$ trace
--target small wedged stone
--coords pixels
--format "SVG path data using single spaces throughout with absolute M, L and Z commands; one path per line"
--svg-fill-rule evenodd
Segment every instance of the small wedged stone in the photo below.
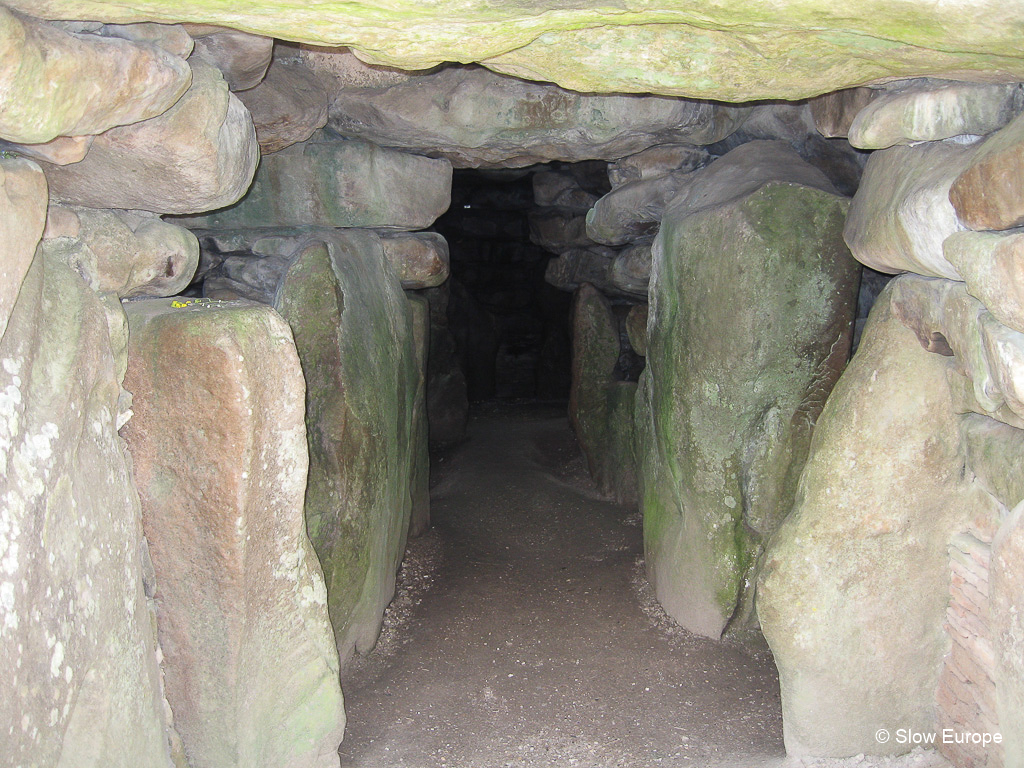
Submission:
M 298 46 L 296 58 L 302 65 L 312 71 L 331 93 L 339 92 L 343 89 L 380 89 L 407 82 L 422 73 L 393 67 L 365 63 L 348 47 L 326 47 L 305 43 Z M 420 69 L 413 66 L 412 70 Z
M 384 253 L 401 282 L 403 289 L 409 290 L 435 287 L 447 280 L 449 273 L 449 250 L 448 243 L 442 235 L 432 232 L 394 233 L 382 231 L 379 235 Z
M 345 721 L 339 671 L 322 572 L 306 533 L 303 509 L 307 463 L 303 375 L 288 326 L 271 308 L 252 304 L 152 299 L 126 303 L 131 339 L 126 387 L 133 393 L 134 415 L 124 432 L 133 460 L 156 583 L 157 624 L 168 700 L 192 768 L 277 768 L 285 765 L 336 768 Z
M 154 45 L 95 35 L 74 35 L 38 20 L 14 14 L 0 7 L 0 101 L 5 106 L 0 112 L 0 138 L 17 143 L 35 144 L 48 142 L 58 137 L 98 134 L 114 127 L 138 122 L 157 116 L 171 107 L 189 87 L 192 75 L 185 61 Z
M 251 114 L 262 153 L 268 154 L 309 139 L 316 130 L 323 127 L 327 120 L 328 93 L 313 73 L 302 66 L 282 61 L 275 61 L 267 71 L 265 78 L 253 88 L 240 92 L 239 97 Z
M 981 301 L 998 321 L 1018 331 L 1024 331 L 1024 232 L 987 232 L 961 231 L 953 234 L 943 242 L 943 253 L 964 280 L 968 292 Z
M 668 143 L 657 145 L 633 155 L 621 158 L 608 165 L 608 178 L 614 190 L 628 183 L 664 176 L 675 171 L 696 171 L 711 162 L 712 158 L 707 150 L 687 144 Z
M 943 242 L 953 233 L 964 229 L 950 203 L 950 186 L 969 162 L 972 152 L 971 148 L 949 143 L 934 142 L 912 147 L 899 146 L 873 153 L 867 163 L 860 187 L 853 199 L 843 235 L 855 259 L 873 269 L 888 273 L 911 272 L 926 276 L 960 280 L 959 272 L 944 257 Z
M 46 223 L 47 191 L 45 177 L 37 165 L 27 159 L 0 158 L 0 339 L 4 335 L 8 320 L 16 301 L 22 282 L 30 267 Z
M 1024 108 L 1024 95 L 1019 84 L 981 84 L 929 79 L 922 79 L 888 85 L 858 112 L 848 131 L 849 143 L 859 149 L 872 150 L 924 141 L 935 141 L 963 135 L 984 135 L 1000 129 Z
M 199 62 L 192 67 L 192 85 L 174 106 L 159 116 L 134 125 L 111 129 L 97 137 L 85 159 L 72 165 L 44 167 L 52 198 L 58 202 L 92 208 L 115 208 L 177 214 L 191 213 L 217 208 L 237 201 L 249 186 L 259 158 L 254 128 L 245 107 L 228 89 L 218 70 Z
M 967 166 L 949 188 L 949 200 L 962 223 L 973 230 L 1003 230 L 1024 225 L 1024 193 L 1019 182 L 1024 172 L 1024 115 L 1020 115 L 977 147 L 971 156 Z
M 560 290 L 574 292 L 586 282 L 602 289 L 609 289 L 608 271 L 616 255 L 615 250 L 599 245 L 594 245 L 589 247 L 577 247 L 564 251 L 556 258 L 549 260 L 545 273 L 545 281 Z
M 207 215 L 184 219 L 186 226 L 203 229 L 249 229 L 310 226 L 333 227 L 372 227 L 414 230 L 429 227 L 450 205 L 452 168 L 450 162 L 385 148 L 364 141 L 321 139 L 318 133 L 312 139 L 264 157 L 248 191 L 239 203 Z
M 231 91 L 244 91 L 257 85 L 264 77 L 271 63 L 274 41 L 272 37 L 251 34 L 234 29 L 189 24 L 184 26 L 194 39 L 193 60 L 198 59 L 220 70 Z
M 192 279 L 199 262 L 199 243 L 191 232 L 154 216 L 128 212 L 52 206 L 49 212 L 50 219 L 61 221 L 60 229 L 49 225 L 41 247 L 54 258 L 59 258 L 81 275 L 93 289 L 100 293 L 112 292 L 121 298 L 171 296 L 183 290 Z
M 826 138 L 846 138 L 851 126 L 858 113 L 880 94 L 880 90 L 863 87 L 859 87 L 840 90 L 818 96 L 809 100 L 810 111 L 818 131 Z
M 530 241 L 546 250 L 557 254 L 573 248 L 587 247 L 595 243 L 587 234 L 587 215 L 582 212 L 569 209 L 549 208 L 539 208 L 531 211 L 528 215 Z

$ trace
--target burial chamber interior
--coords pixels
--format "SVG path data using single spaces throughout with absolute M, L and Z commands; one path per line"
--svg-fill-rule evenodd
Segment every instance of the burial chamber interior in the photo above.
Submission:
M 661 606 L 630 618 L 650 631 L 721 649 L 737 674 L 715 679 L 762 702 L 764 751 L 715 755 L 679 741 L 656 755 L 668 764 L 780 765 L 779 719 L 791 758 L 902 754 L 923 741 L 956 766 L 1024 765 L 1020 600 L 1024 336 L 1020 305 L 1022 92 L 1015 78 L 994 71 L 977 83 L 920 76 L 827 93 L 809 100 L 710 102 L 665 95 L 578 92 L 462 64 L 410 71 L 365 64 L 348 50 L 286 43 L 224 27 L 47 21 L 1 10 L 6 29 L 24 30 L 22 56 L 62 53 L 91 63 L 18 86 L 60 105 L 96 79 L 109 84 L 109 102 L 45 119 L 7 95 L 0 130 L 10 271 L 3 306 L 3 569 L 0 645 L 13 694 L 0 704 L 12 765 L 335 766 L 346 720 L 340 675 L 361 707 L 382 699 L 371 658 L 406 550 L 423 559 L 432 547 L 474 563 L 480 549 L 459 549 L 458 516 L 445 506 L 469 480 L 440 472 L 431 498 L 428 444 L 452 462 L 460 446 L 497 444 L 466 430 L 471 401 L 563 401 L 601 504 L 591 538 L 619 542 L 577 559 L 641 567 L 624 599 Z M 654 753 L 602 752 L 618 735 L 578 733 L 506 745 L 526 765 L 619 758 L 647 765 Z M 354 730 L 340 753 L 353 765 L 490 764 L 487 752 L 446 752 L 434 742 L 404 763 Z M 655 711 L 669 729 L 691 728 L 682 696 Z M 556 559 L 542 530 L 508 545 L 545 553 L 536 578 Z M 773 655 L 751 665 L 736 648 L 763 633 Z M 116 76 L 125 60 L 152 75 L 144 89 Z M 512 718 L 499 687 L 476 703 Z M 959 737 L 933 744 L 912 737 L 946 728 Z M 445 610 L 405 581 L 401 594 Z M 552 660 L 523 646 L 523 666 Z M 643 526 L 617 540 L 606 524 Z M 350 712 L 351 728 L 384 728 Z M 562 485 L 583 482 L 563 465 Z

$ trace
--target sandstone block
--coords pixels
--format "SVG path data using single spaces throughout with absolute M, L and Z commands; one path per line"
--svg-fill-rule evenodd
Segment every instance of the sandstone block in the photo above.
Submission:
M 1024 115 L 1021 115 L 987 139 L 974 151 L 967 166 L 949 188 L 949 199 L 959 218 L 967 227 L 977 230 L 1004 230 L 1024 224 L 1024 195 L 1018 182 L 1024 170 Z
M 163 113 L 179 99 L 192 82 L 189 67 L 183 60 L 153 45 L 91 35 L 73 35 L 35 19 L 16 15 L 0 7 L 0 100 L 5 104 L 0 119 L 0 137 L 9 141 L 32 144 L 48 142 L 57 137 L 101 133 L 113 127 L 139 122 Z
M 545 273 L 545 282 L 563 291 L 576 291 L 583 283 L 589 283 L 602 289 L 609 288 L 608 272 L 616 255 L 615 250 L 603 246 L 593 245 L 589 247 L 570 248 L 548 262 Z
M 10 315 L 14 307 L 22 282 L 31 264 L 46 221 L 47 193 L 45 178 L 36 163 L 22 159 L 0 158 L 0 338 L 3 337 Z
M 323 127 L 327 120 L 328 94 L 312 72 L 298 65 L 277 60 L 267 71 L 266 77 L 256 86 L 240 93 L 239 98 L 251 114 L 262 153 L 268 154 L 306 140 L 318 129 Z
M 198 768 L 305 766 L 336 766 L 345 719 L 323 576 L 304 528 L 303 503 L 307 465 L 303 376 L 289 329 L 270 308 L 247 304 L 209 302 L 177 307 L 168 299 L 127 303 L 131 345 L 125 386 L 133 393 L 134 415 L 125 430 L 142 501 L 143 522 L 156 576 L 157 621 L 168 699 L 191 766 Z
M 83 159 L 91 147 L 95 137 L 91 135 L 69 137 L 60 136 L 48 142 L 35 144 L 20 144 L 8 142 L 0 142 L 0 151 L 9 152 L 28 159 L 59 165 L 64 165 L 79 162 Z
M 448 243 L 442 235 L 433 232 L 399 233 L 380 232 L 379 234 L 384 254 L 399 278 L 404 289 L 422 289 L 435 287 L 447 280 L 449 273 L 449 252 Z
M 953 234 L 942 243 L 944 256 L 962 277 L 970 294 L 979 299 L 998 321 L 1018 331 L 1024 331 L 1024 233 L 1006 233 L 961 231 Z
M 660 177 L 675 171 L 687 172 L 697 170 L 711 162 L 711 156 L 707 150 L 687 144 L 668 143 L 657 145 L 633 155 L 621 158 L 608 165 L 608 177 L 613 189 L 632 182 Z
M 857 114 L 869 104 L 881 92 L 875 89 L 861 87 L 840 90 L 818 96 L 809 100 L 810 110 L 817 129 L 825 138 L 846 137 Z
M 231 91 L 243 91 L 259 84 L 264 77 L 271 63 L 274 41 L 272 37 L 250 34 L 239 30 L 190 24 L 185 27 L 194 39 L 193 61 L 198 59 L 220 70 Z
M 191 88 L 173 107 L 158 117 L 133 125 L 112 129 L 97 137 L 84 161 L 66 166 L 47 165 L 45 169 L 53 200 L 93 208 L 117 208 L 179 214 L 197 212 L 225 206 L 239 199 L 250 184 L 259 156 L 254 129 L 247 110 L 229 90 L 219 72 L 209 65 L 195 64 Z

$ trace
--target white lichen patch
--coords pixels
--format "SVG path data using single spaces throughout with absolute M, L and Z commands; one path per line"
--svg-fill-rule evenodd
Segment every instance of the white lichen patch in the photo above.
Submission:
M 64 658 L 64 647 L 62 642 L 57 641 L 53 648 L 53 653 L 51 657 L 50 667 L 51 675 L 56 678 L 60 676 Z
M 308 584 L 304 585 L 300 591 L 300 600 L 303 607 L 320 606 L 325 606 L 327 602 L 327 596 L 326 587 L 321 579 L 312 578 Z

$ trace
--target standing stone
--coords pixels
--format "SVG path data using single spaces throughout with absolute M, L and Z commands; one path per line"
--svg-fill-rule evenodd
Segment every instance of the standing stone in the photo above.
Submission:
M 206 216 L 186 219 L 188 227 L 228 229 L 305 226 L 347 227 L 382 227 L 409 230 L 427 228 L 450 205 L 452 168 L 447 160 L 435 159 L 384 148 L 362 141 L 314 140 L 292 146 L 263 158 L 249 191 L 239 203 Z
M 626 329 L 629 342 L 634 351 L 643 358 L 647 356 L 647 332 L 649 312 L 649 307 L 646 303 L 632 307 L 629 311 L 626 320 Z
M 933 730 L 938 675 L 950 642 L 943 626 L 949 592 L 948 541 L 964 526 L 977 502 L 968 492 L 962 469 L 959 427 L 947 381 L 949 358 L 924 351 L 913 333 L 895 317 L 891 306 L 892 288 L 887 288 L 874 306 L 857 353 L 833 391 L 819 420 L 792 514 L 774 536 L 766 555 L 758 596 L 758 615 L 780 671 L 785 742 L 788 754 L 841 757 L 907 751 L 914 745 L 882 744 L 874 737 L 879 729 Z
M 0 111 L 0 139 L 31 144 L 47 142 L 59 136 L 98 134 L 111 128 L 152 118 L 169 109 L 189 87 L 191 74 L 185 61 L 153 45 L 132 43 L 126 40 L 88 35 L 74 35 L 34 19 L 15 15 L 0 6 L 0 91 L 3 107 Z
M 432 445 L 450 445 L 464 439 L 468 416 L 467 384 L 447 317 L 451 280 L 441 286 L 423 292 L 430 304 L 430 346 L 427 358 L 427 407 L 429 440 Z
M 305 532 L 303 502 L 307 466 L 302 373 L 287 325 L 269 308 L 239 303 L 207 303 L 176 307 L 169 299 L 127 303 L 131 336 L 127 387 L 133 394 L 134 416 L 125 430 L 142 499 L 143 522 L 156 576 L 157 621 L 168 698 L 192 768 L 336 768 L 345 719 L 322 573 Z
M 94 208 L 116 208 L 178 214 L 205 211 L 233 203 L 245 193 L 253 177 L 259 157 L 254 128 L 246 108 L 229 90 L 219 71 L 208 65 L 197 63 L 192 66 L 193 85 L 173 107 L 160 116 L 134 125 L 112 129 L 97 137 L 84 161 L 66 166 L 47 165 L 45 170 L 54 201 Z
M 381 628 L 383 611 L 393 597 L 396 577 L 410 527 L 414 404 L 417 386 L 416 358 L 408 302 L 373 233 L 351 230 L 317 232 L 296 254 L 278 290 L 275 306 L 292 328 L 308 389 L 306 418 L 310 465 L 305 505 L 307 530 L 323 567 L 330 613 L 342 666 L 356 650 L 362 654 L 372 649 Z
M 413 406 L 412 440 L 412 462 L 410 483 L 411 509 L 409 535 L 413 537 L 421 535 L 430 527 L 430 520 L 428 424 L 426 392 L 427 378 L 427 360 L 430 342 L 430 304 L 424 296 L 407 294 L 410 310 L 417 377 L 416 391 Z
M 46 221 L 47 193 L 45 178 L 37 165 L 31 161 L 20 159 L 0 159 L 0 339 L 3 336 L 23 280 L 31 264 Z
M 638 411 L 643 436 L 642 498 L 647 571 L 659 599 L 670 615 L 692 632 L 717 639 L 730 624 L 743 624 L 749 611 L 750 584 L 763 543 L 790 511 L 815 420 L 849 353 L 859 267 L 849 256 L 840 235 L 847 206 L 818 171 L 809 167 L 785 143 L 751 142 L 712 164 L 668 207 L 655 246 L 650 292 L 646 381 Z
M 1024 196 L 1019 181 L 1024 171 L 1024 115 L 1020 115 L 1008 125 L 985 140 L 972 155 L 968 166 L 955 180 L 949 190 L 949 199 L 959 218 L 967 227 L 977 230 L 1004 230 L 1024 224 Z
M 306 140 L 318 129 L 324 126 L 327 120 L 328 94 L 312 72 L 298 65 L 276 60 L 267 72 L 266 77 L 256 86 L 239 94 L 239 98 L 251 114 L 262 153 L 268 154 Z
M 107 310 L 100 298 L 66 265 L 38 256 L 27 273 L 0 344 L 0 556 L 0 666 L 6 674 L 0 708 L 4 764 L 24 766 L 103 766 L 113 768 L 171 768 L 169 723 L 162 689 L 151 599 L 153 587 L 130 460 L 116 431 L 121 419 L 121 390 Z M 39 219 L 29 207 L 26 220 Z

